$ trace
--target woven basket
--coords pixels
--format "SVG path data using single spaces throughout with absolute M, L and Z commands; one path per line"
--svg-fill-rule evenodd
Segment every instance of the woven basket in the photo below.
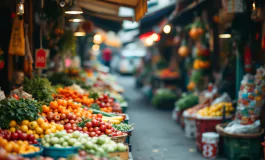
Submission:
M 111 137 L 111 139 L 117 143 L 125 143 L 127 137 L 127 133 L 126 135 L 119 136 Z
M 222 123 L 224 124 L 218 124 L 216 127 L 217 132 L 222 136 L 224 137 L 228 137 L 241 138 L 255 138 L 260 136 L 264 133 L 264 129 L 261 129 L 259 133 L 249 134 L 234 134 L 225 132 L 224 128 L 227 126 L 227 123 Z

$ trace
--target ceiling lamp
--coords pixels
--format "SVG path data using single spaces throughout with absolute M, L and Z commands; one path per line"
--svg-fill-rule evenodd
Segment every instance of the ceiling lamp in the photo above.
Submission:
M 92 47 L 92 50 L 95 51 L 99 51 L 100 47 L 98 44 L 94 44 Z
M 219 34 L 219 38 L 222 39 L 228 39 L 232 37 L 231 34 Z
M 93 42 L 96 44 L 101 44 L 103 41 L 103 39 L 101 35 L 99 34 L 95 34 L 93 38 Z
M 169 34 L 171 30 L 171 26 L 169 25 L 165 25 L 163 29 L 163 31 L 164 33 Z
M 69 9 L 65 11 L 65 14 L 82 14 L 83 12 L 80 6 L 77 5 L 75 0 L 73 0 L 73 4 Z
M 83 22 L 85 20 L 83 16 L 79 14 L 80 15 L 75 15 L 71 18 L 68 20 L 71 22 Z
M 156 33 L 154 33 L 151 35 L 151 39 L 156 42 L 160 40 L 160 36 Z
M 75 33 L 74 31 L 74 36 L 85 36 L 86 34 L 83 28 L 82 29 L 82 25 L 79 25 L 76 31 Z
M 24 13 L 24 0 L 18 0 L 16 6 L 16 11 L 17 15 L 22 16 Z

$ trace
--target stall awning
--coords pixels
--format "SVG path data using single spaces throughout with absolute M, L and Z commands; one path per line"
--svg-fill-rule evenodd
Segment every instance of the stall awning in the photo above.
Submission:
M 147 0 L 99 0 L 78 0 L 79 5 L 86 11 L 89 11 L 86 13 L 93 13 L 93 16 L 99 17 L 100 18 L 112 20 L 121 21 L 125 20 L 138 21 L 144 16 L 147 11 Z M 135 12 L 129 17 L 124 17 L 120 15 L 120 11 L 123 6 L 123 8 L 125 7 L 133 10 Z
M 141 34 L 144 33 L 151 31 L 152 31 L 154 26 L 159 25 L 160 22 L 167 17 L 174 11 L 175 7 L 175 3 L 173 3 L 169 5 L 145 16 L 140 22 L 140 32 Z
M 169 16 L 168 23 L 170 23 L 180 25 L 185 25 L 189 23 L 194 19 L 196 15 L 195 12 L 199 12 L 204 8 L 207 3 L 205 3 L 211 1 L 209 0 L 199 0 L 191 3 L 186 7 L 184 9 L 177 13 L 178 12 L 174 12 Z

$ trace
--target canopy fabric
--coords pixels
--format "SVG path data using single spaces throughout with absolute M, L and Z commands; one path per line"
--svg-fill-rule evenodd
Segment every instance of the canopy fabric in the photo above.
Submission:
M 94 16 L 96 16 L 105 19 L 114 20 L 114 19 L 122 21 L 125 20 L 129 20 L 134 21 L 132 20 L 138 21 L 144 16 L 147 11 L 147 0 L 78 0 L 79 5 L 85 10 L 90 12 L 94 12 Z M 126 7 L 134 9 L 135 15 L 134 13 L 134 17 L 119 17 L 119 8 L 121 7 Z M 108 16 L 112 16 L 111 18 Z

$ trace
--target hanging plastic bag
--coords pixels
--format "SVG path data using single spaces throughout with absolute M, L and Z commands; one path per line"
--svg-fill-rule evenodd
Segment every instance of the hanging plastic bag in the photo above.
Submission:
M 25 46 L 24 31 L 23 20 L 20 20 L 17 16 L 14 20 L 13 24 L 12 29 L 11 37 L 9 47 L 9 54 L 11 55 L 24 56 L 25 54 Z

